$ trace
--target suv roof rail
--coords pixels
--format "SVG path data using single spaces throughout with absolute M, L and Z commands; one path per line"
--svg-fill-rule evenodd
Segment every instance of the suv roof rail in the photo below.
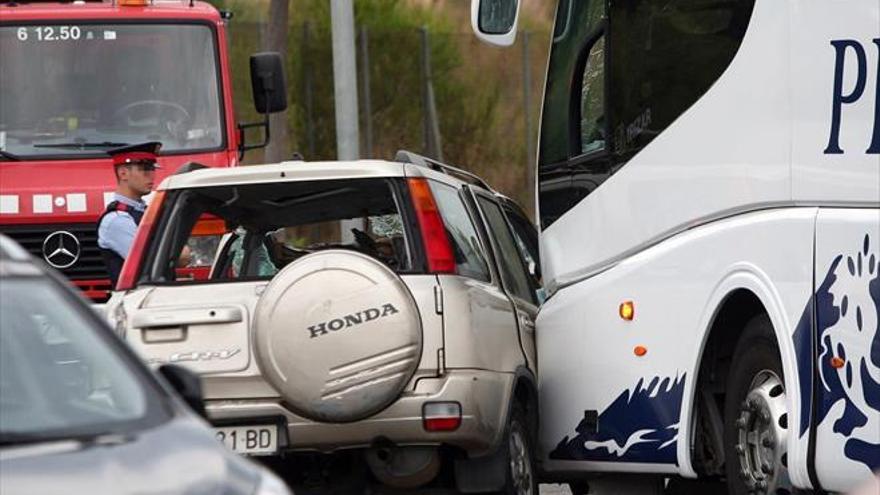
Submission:
M 478 176 L 470 172 L 448 164 L 443 163 L 407 150 L 399 150 L 395 157 L 395 161 L 405 163 L 410 163 L 418 166 L 422 166 L 454 177 L 467 183 L 481 187 L 489 191 L 494 191 L 485 181 Z
M 178 169 L 174 171 L 172 175 L 176 175 L 188 173 L 193 171 L 198 170 L 210 168 L 198 162 L 190 161 L 181 165 Z

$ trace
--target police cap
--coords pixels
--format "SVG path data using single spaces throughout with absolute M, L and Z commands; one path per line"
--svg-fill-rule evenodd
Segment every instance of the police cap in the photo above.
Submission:
M 160 142 L 146 142 L 143 143 L 125 146 L 108 150 L 107 153 L 112 157 L 114 166 L 129 165 L 151 165 L 155 168 L 160 168 L 156 163 L 157 159 L 157 155 L 162 145 Z

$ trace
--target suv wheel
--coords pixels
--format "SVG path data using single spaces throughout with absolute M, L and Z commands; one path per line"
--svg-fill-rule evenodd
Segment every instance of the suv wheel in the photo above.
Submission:
M 506 444 L 508 458 L 505 485 L 500 494 L 509 495 L 538 495 L 537 480 L 533 452 L 533 433 L 529 427 L 530 423 L 521 405 L 515 404 L 510 417 L 506 434 Z

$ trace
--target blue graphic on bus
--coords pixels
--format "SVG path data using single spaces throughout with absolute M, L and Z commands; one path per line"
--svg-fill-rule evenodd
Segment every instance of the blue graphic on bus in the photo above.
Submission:
M 833 433 L 841 436 L 844 443 L 843 451 L 846 458 L 863 464 L 872 470 L 880 469 L 880 439 L 874 438 L 880 419 L 880 256 L 870 250 L 870 235 L 865 235 L 862 245 L 855 256 L 838 255 L 832 262 L 827 274 L 808 304 L 793 336 L 798 362 L 798 369 L 801 388 L 801 407 L 800 436 L 806 435 L 810 423 L 811 395 L 814 365 L 819 368 L 818 410 L 814 411 L 816 422 L 822 427 L 827 420 Z M 818 356 L 813 361 L 812 342 L 812 314 L 816 314 L 815 341 L 818 347 Z M 842 412 L 830 415 L 833 409 Z
M 570 439 L 567 435 L 550 454 L 551 459 L 677 464 L 676 445 L 678 436 L 679 420 L 685 379 L 684 375 L 674 379 L 655 377 L 644 387 L 644 379 L 640 379 L 633 389 L 624 391 L 598 416 L 598 427 L 595 432 L 593 426 L 583 419 L 575 430 L 578 434 Z

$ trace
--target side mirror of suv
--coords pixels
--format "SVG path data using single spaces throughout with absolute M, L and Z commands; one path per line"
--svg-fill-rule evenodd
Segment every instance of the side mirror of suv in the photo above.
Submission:
M 173 364 L 166 364 L 161 366 L 158 370 L 160 374 L 172 387 L 192 410 L 201 416 L 206 418 L 206 413 L 203 398 L 202 388 L 200 378 L 197 374 L 182 366 Z

